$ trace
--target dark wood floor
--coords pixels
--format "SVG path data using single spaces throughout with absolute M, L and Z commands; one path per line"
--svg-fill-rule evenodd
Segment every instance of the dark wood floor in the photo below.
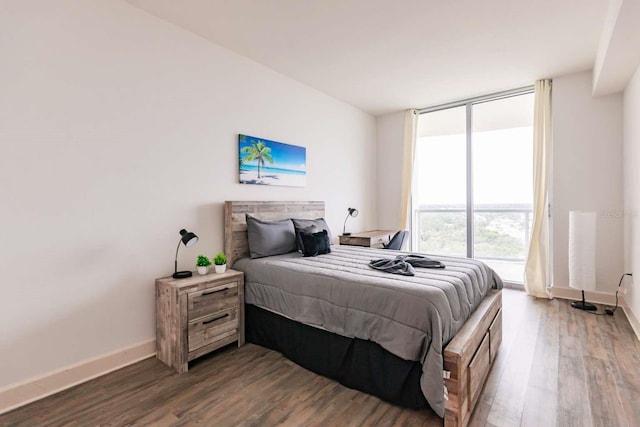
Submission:
M 142 425 L 175 426 L 187 425 L 230 426 L 310 425 L 317 426 L 367 425 L 384 426 L 442 426 L 442 421 L 429 410 L 417 411 L 402 409 L 309 372 L 286 360 L 280 354 L 249 344 L 241 348 L 228 347 L 193 364 L 188 374 L 179 376 L 154 359 L 149 359 L 0 416 L 0 425 Z M 563 300 L 544 301 L 532 299 L 520 291 L 505 289 L 504 294 L 504 340 L 471 422 L 472 426 L 640 426 L 640 346 L 623 314 L 618 310 L 615 317 L 594 315 L 573 309 Z

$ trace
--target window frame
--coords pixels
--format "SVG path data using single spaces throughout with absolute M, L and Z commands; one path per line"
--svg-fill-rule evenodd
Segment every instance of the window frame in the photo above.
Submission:
M 473 106 L 480 104 L 523 95 L 535 93 L 535 89 L 534 85 L 531 85 L 452 102 L 415 110 L 418 115 L 464 106 L 466 115 L 466 225 L 466 257 L 474 260 L 474 226 L 473 228 L 474 214 L 472 149 L 473 135 Z M 413 208 L 413 190 L 412 193 L 411 202 L 410 229 L 411 227 L 410 250 L 417 248 L 417 238 L 414 232 L 414 225 L 416 224 L 415 211 Z M 523 283 L 518 282 L 504 281 L 506 287 L 523 288 Z M 414 181 L 412 176 L 412 187 Z

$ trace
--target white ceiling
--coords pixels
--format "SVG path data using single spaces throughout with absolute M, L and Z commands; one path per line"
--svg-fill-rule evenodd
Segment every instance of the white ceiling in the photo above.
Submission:
M 374 115 L 378 115 L 411 107 L 420 108 L 469 97 L 532 84 L 537 79 L 592 69 L 609 0 L 292 0 L 127 0 L 132 4 L 290 77 Z

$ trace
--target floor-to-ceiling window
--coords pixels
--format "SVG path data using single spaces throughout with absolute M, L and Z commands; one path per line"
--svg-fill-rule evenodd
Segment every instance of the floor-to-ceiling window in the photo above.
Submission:
M 524 262 L 527 253 L 532 207 L 532 190 L 533 92 L 529 88 L 488 97 L 480 98 L 422 111 L 419 117 L 415 154 L 413 192 L 412 241 L 414 250 L 425 253 L 471 257 L 483 260 L 497 271 L 505 281 L 516 283 L 523 283 Z

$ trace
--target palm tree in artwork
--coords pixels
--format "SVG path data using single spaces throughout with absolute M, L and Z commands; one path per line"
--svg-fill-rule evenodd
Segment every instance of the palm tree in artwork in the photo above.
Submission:
M 253 141 L 251 142 L 252 146 L 242 147 L 241 152 L 246 155 L 242 159 L 242 161 L 249 162 L 257 160 L 258 168 L 258 178 L 261 178 L 260 171 L 260 167 L 265 165 L 265 160 L 272 164 L 273 164 L 273 159 L 271 155 L 271 148 L 267 147 L 263 141 L 258 140 L 257 142 Z

